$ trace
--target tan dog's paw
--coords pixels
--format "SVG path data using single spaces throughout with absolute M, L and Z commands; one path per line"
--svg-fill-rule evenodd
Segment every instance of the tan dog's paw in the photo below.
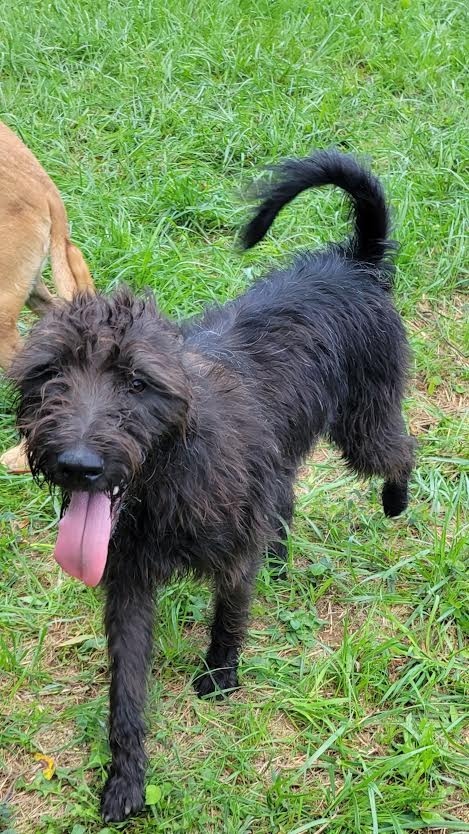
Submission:
M 12 474 L 23 474 L 30 471 L 24 446 L 22 443 L 17 446 L 10 449 L 0 456 L 0 464 L 4 466 Z

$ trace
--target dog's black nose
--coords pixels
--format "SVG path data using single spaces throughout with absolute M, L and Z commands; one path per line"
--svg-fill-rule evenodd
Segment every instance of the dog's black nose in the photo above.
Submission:
M 60 474 L 68 478 L 78 480 L 82 480 L 90 483 L 96 480 L 104 471 L 104 461 L 99 455 L 83 445 L 80 445 L 59 454 L 57 460 L 57 466 Z

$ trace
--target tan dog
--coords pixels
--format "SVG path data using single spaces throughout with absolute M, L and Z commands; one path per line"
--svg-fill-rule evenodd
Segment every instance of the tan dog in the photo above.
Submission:
M 0 122 L 0 367 L 7 369 L 14 354 L 21 342 L 17 327 L 18 318 L 24 304 L 40 316 L 55 300 L 41 278 L 42 267 L 49 253 L 54 283 L 60 296 L 69 300 L 76 291 L 93 290 L 93 282 L 85 261 L 79 249 L 69 241 L 66 211 L 57 188 L 31 152 L 7 126 Z M 29 471 L 22 448 L 18 446 L 5 453 L 0 460 L 12 472 Z

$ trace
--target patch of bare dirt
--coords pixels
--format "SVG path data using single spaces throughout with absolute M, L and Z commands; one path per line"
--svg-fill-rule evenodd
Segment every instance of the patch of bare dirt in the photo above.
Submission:
M 6 804 L 13 814 L 14 830 L 20 834 L 35 834 L 36 828 L 35 824 L 42 815 L 53 813 L 58 820 L 65 812 L 63 799 L 53 795 L 41 796 L 38 792 L 16 787 L 16 783 L 21 779 L 28 785 L 32 784 L 35 779 L 43 768 L 43 764 L 34 758 L 34 754 L 18 748 L 13 748 L 2 753 L 3 768 L 0 778 L 0 800 Z
M 363 624 L 367 618 L 368 614 L 368 609 L 364 606 L 343 606 L 326 597 L 323 597 L 316 602 L 316 608 L 318 616 L 325 624 L 321 626 L 318 632 L 321 641 L 332 648 L 336 648 L 342 644 L 344 632 L 344 624 L 346 619 L 350 633 L 356 632 Z

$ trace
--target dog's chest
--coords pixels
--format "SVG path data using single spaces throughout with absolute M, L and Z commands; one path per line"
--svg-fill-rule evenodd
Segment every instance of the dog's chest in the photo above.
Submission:
M 230 507 L 221 508 L 208 504 L 204 507 L 199 504 L 196 510 L 180 498 L 154 495 L 150 498 L 129 501 L 122 509 L 113 539 L 113 548 L 116 554 L 128 553 L 134 563 L 138 563 L 144 573 L 152 575 L 157 583 L 168 581 L 172 575 L 191 572 L 201 575 L 212 575 L 220 571 L 236 571 L 253 551 L 261 548 L 266 534 L 253 520 L 250 508 Z

